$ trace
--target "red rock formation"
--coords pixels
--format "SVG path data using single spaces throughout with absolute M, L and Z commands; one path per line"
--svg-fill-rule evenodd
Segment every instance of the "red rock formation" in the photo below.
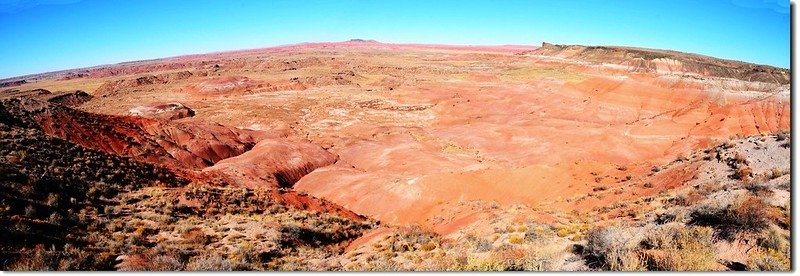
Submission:
M 47 133 L 93 149 L 97 149 L 147 162 L 164 164 L 174 167 L 196 169 L 207 167 L 223 159 L 238 155 L 248 150 L 266 134 L 253 131 L 240 130 L 216 124 L 187 123 L 183 124 L 169 124 L 146 118 L 92 114 L 32 99 L 13 99 L 3 101 L 1 108 L 26 123 L 33 125 Z

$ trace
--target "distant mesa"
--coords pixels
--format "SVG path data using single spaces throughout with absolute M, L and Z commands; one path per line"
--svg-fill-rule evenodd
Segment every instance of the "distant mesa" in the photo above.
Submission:
M 28 83 L 26 80 L 11 80 L 13 81 L 0 82 L 0 87 L 8 87 L 19 86 Z
M 358 43 L 379 43 L 379 42 L 375 40 L 357 39 L 351 39 L 345 42 Z
M 630 72 L 643 73 L 679 73 L 738 79 L 746 81 L 754 81 L 779 84 L 784 85 L 789 83 L 790 71 L 786 69 L 765 65 L 759 65 L 745 62 L 716 58 L 697 54 L 685 53 L 676 51 L 641 48 L 636 47 L 604 46 L 561 45 L 544 42 L 540 48 L 524 53 L 529 54 L 558 57 L 588 62 L 614 64 L 626 67 Z
M 52 92 L 48 90 L 38 88 L 40 89 L 25 90 L 11 89 L 2 91 L 0 99 L 23 98 L 32 99 L 49 102 L 49 103 L 72 107 L 79 106 L 92 99 L 92 96 L 86 92 L 81 90 Z

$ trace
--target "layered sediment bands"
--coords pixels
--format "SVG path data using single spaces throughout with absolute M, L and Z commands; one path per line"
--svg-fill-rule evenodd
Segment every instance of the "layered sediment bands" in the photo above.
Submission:
M 146 118 L 92 114 L 67 107 L 31 99 L 12 99 L 1 101 L 0 108 L 10 117 L 9 124 L 18 124 L 39 129 L 50 135 L 62 138 L 89 148 L 101 150 L 119 155 L 131 157 L 137 160 L 168 165 L 173 167 L 195 169 L 207 167 L 223 159 L 238 155 L 250 149 L 263 135 L 253 131 L 240 130 L 216 124 L 170 124 Z
M 671 51 L 640 48 L 601 46 L 557 45 L 543 42 L 542 47 L 529 52 L 533 54 L 559 57 L 582 61 L 606 63 L 624 66 L 629 72 L 664 73 L 684 73 L 737 79 L 747 81 L 783 84 L 788 84 L 790 79 L 789 70 L 775 67 L 721 59 L 705 56 Z

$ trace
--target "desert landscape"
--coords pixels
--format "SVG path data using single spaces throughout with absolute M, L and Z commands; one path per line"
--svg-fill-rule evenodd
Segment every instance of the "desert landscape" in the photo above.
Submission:
M 790 70 L 675 51 L 627 47 L 544 44 L 532 45 L 470 46 L 383 43 L 365 38 L 340 42 L 310 43 L 131 62 L 39 74 L 0 80 L 0 233 L 1 270 L 138 270 L 498 271 L 706 271 L 751 270 L 786 271 L 791 269 Z

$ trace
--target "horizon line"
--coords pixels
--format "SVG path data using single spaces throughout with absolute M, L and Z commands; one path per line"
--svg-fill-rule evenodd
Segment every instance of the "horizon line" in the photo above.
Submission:
M 147 62 L 192 57 L 198 57 L 210 55 L 229 54 L 233 53 L 274 49 L 296 47 L 318 44 L 342 44 L 347 43 L 368 45 L 373 44 L 408 46 L 446 46 L 469 47 L 531 47 L 532 49 L 539 48 L 545 43 L 557 45 L 568 46 L 605 47 L 621 47 L 636 48 L 650 50 L 659 50 L 672 51 L 680 53 L 698 55 L 704 56 L 716 59 L 747 63 L 762 66 L 770 66 L 776 68 L 787 70 L 792 69 L 769 64 L 762 64 L 735 59 L 717 57 L 710 55 L 698 53 L 687 52 L 671 49 L 662 49 L 628 45 L 607 45 L 561 44 L 548 42 L 544 41 L 538 45 L 530 44 L 457 44 L 435 43 L 384 42 L 371 39 L 356 39 L 358 38 L 341 41 L 322 41 L 316 42 L 310 41 L 282 44 L 253 48 L 247 48 L 197 53 L 190 53 L 164 57 L 134 60 L 126 60 L 117 62 L 107 63 L 75 68 L 70 68 L 5 77 L 0 78 L 0 82 L 11 81 L 17 79 L 22 79 L 39 75 L 52 74 L 66 71 L 87 70 L 107 66 L 123 65 L 141 62 Z

